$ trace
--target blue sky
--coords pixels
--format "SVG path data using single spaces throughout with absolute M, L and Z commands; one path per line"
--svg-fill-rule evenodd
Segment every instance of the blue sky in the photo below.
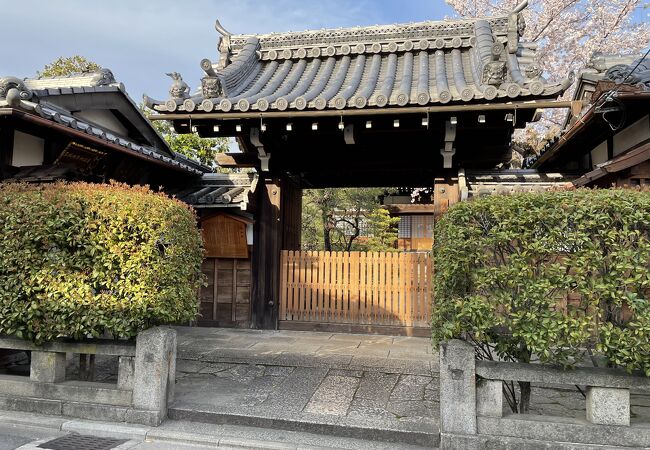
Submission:
M 59 56 L 82 55 L 112 70 L 118 80 L 124 83 L 133 100 L 140 101 L 143 92 L 153 97 L 166 98 L 170 80 L 164 73 L 178 71 L 193 88 L 197 85 L 202 73 L 198 65 L 202 58 L 218 59 L 216 47 L 218 35 L 214 28 L 216 18 L 233 34 L 299 30 L 329 27 L 341 27 L 439 19 L 452 14 L 452 10 L 441 0 L 228 0 L 115 0 L 108 2 L 81 0 L 21 0 L 18 8 L 4 8 L 0 39 L 3 43 L 0 76 L 13 75 L 21 78 L 32 76 L 47 63 Z
M 284 31 L 442 19 L 454 13 L 442 0 L 146 0 L 114 0 L 107 2 L 88 0 L 21 0 L 18 7 L 2 9 L 3 25 L 0 29 L 0 39 L 3 43 L 0 64 L 0 76 L 11 75 L 21 77 L 32 76 L 47 63 L 59 56 L 82 55 L 112 70 L 118 80 L 123 82 L 134 99 L 139 102 L 143 93 L 165 99 L 170 81 L 165 72 L 179 71 L 191 86 L 197 86 L 202 73 L 198 65 L 202 58 L 217 59 L 216 44 L 219 37 L 213 26 L 216 18 L 233 34 Z M 648 20 L 647 10 L 635 13 L 636 20 Z

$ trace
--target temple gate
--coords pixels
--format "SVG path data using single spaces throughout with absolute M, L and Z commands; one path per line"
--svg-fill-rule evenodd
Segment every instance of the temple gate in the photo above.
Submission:
M 201 60 L 204 73 L 199 90 L 193 93 L 176 73 L 167 101 L 145 97 L 145 104 L 156 112 L 153 120 L 170 120 L 178 133 L 197 133 L 203 137 L 236 137 L 241 151 L 217 155 L 221 168 L 254 169 L 260 178 L 247 211 L 254 216 L 251 266 L 251 324 L 256 327 L 272 329 L 300 322 L 304 328 L 342 327 L 359 330 L 373 326 L 404 327 L 427 326 L 426 305 L 413 300 L 405 309 L 409 291 L 416 296 L 429 295 L 431 262 L 404 262 L 411 256 L 390 256 L 375 269 L 375 255 L 359 255 L 317 255 L 300 252 L 301 190 L 331 187 L 434 187 L 434 214 L 443 214 L 450 205 L 468 196 L 467 173 L 507 167 L 512 157 L 511 138 L 514 130 L 537 118 L 539 108 L 570 108 L 571 102 L 556 101 L 572 80 L 547 81 L 536 61 L 536 44 L 521 39 L 525 24 L 521 13 L 526 1 L 506 15 L 492 18 L 255 35 L 232 35 L 218 23 L 220 61 Z M 319 269 L 309 271 L 310 282 L 301 279 L 306 270 L 295 270 L 296 264 L 317 265 Z M 417 267 L 418 275 L 407 282 L 403 275 Z M 355 286 L 357 271 L 365 271 L 366 278 Z M 329 273 L 319 270 L 329 264 Z

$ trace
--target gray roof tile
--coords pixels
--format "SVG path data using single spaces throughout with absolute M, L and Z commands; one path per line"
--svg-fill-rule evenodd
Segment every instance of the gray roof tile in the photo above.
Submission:
M 204 174 L 200 184 L 193 187 L 177 191 L 174 195 L 181 200 L 192 205 L 197 208 L 232 207 L 244 209 L 250 201 L 250 197 L 256 187 L 258 177 L 254 174 L 212 174 Z
M 147 106 L 159 111 L 207 111 L 236 112 L 298 109 L 333 109 L 440 104 L 451 102 L 490 101 L 508 101 L 520 97 L 525 100 L 558 97 L 570 84 L 569 79 L 554 83 L 546 82 L 535 60 L 536 44 L 520 41 L 521 23 L 517 11 L 507 16 L 486 19 L 434 22 L 257 35 L 230 36 L 229 63 L 214 65 L 207 59 L 200 63 L 207 75 L 202 79 L 202 88 L 195 96 L 159 101 L 146 97 Z

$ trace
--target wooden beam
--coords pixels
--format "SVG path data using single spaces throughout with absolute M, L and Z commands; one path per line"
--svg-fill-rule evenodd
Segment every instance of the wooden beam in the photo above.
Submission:
M 256 154 L 246 153 L 218 153 L 215 157 L 218 166 L 226 168 L 254 168 L 259 164 L 259 160 Z
M 383 206 L 392 214 L 434 214 L 435 208 L 433 204 L 390 204 Z
M 573 117 L 577 118 L 580 114 L 582 111 L 583 106 L 583 102 L 580 100 L 575 100 L 571 102 L 571 113 Z
M 434 182 L 434 212 L 437 219 L 443 214 L 446 213 L 450 206 L 460 201 L 460 195 L 458 181 L 457 179 L 449 179 L 437 178 Z
M 322 117 L 363 116 L 390 115 L 415 114 L 454 112 L 465 112 L 499 110 L 510 111 L 525 109 L 552 109 L 556 108 L 567 109 L 572 107 L 572 101 L 543 100 L 538 101 L 478 104 L 445 105 L 441 106 L 419 107 L 401 107 L 336 110 L 312 111 L 285 111 L 257 112 L 205 113 L 190 114 L 186 113 L 170 113 L 166 114 L 160 113 L 149 116 L 149 120 L 190 120 L 194 121 L 209 120 L 231 120 L 271 118 L 288 118 L 307 117 L 311 118 Z

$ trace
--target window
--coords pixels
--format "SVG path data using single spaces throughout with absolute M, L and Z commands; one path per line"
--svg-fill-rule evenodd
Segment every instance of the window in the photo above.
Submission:
M 403 239 L 407 238 L 411 238 L 411 216 L 406 216 L 402 215 L 404 216 L 400 216 L 400 221 L 398 227 L 398 238 Z
M 413 216 L 412 221 L 412 226 L 411 237 L 416 238 L 431 238 L 433 235 L 433 227 L 434 219 L 433 215 L 419 215 L 417 216 Z
M 402 215 L 400 219 L 398 230 L 398 237 L 402 239 L 413 238 L 432 238 L 434 229 L 434 215 Z

